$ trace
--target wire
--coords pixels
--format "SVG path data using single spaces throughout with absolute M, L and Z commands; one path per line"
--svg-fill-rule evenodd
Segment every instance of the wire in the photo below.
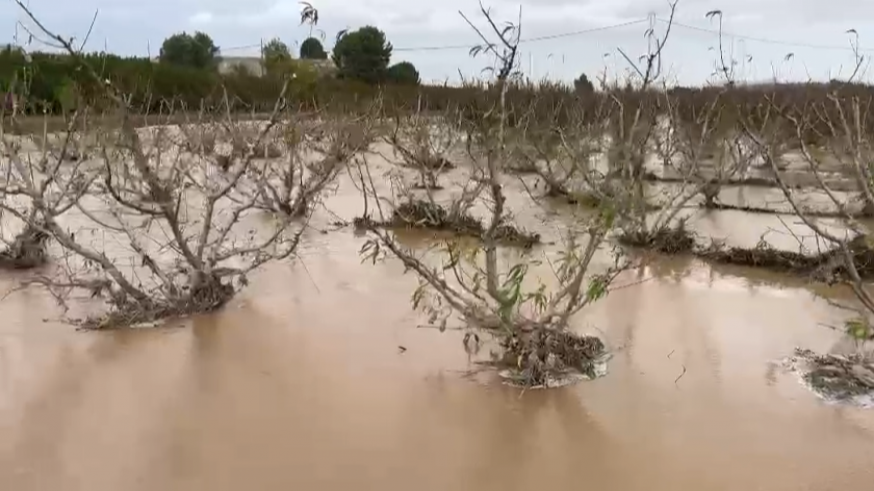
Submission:
M 828 50 L 853 51 L 850 46 L 809 44 L 737 34 L 722 30 L 721 35 L 728 37 L 767 44 Z M 637 20 L 611 25 L 563 33 L 521 39 L 519 43 L 529 43 L 577 36 L 597 32 L 616 29 L 644 23 L 650 19 L 645 18 Z M 396 52 L 433 51 L 469 49 L 476 47 L 475 43 L 465 45 L 447 45 L 392 48 Z M 674 20 L 672 25 L 690 30 L 712 34 L 719 35 L 720 31 L 716 29 L 696 26 L 682 23 Z M 237 51 L 256 48 L 261 48 L 262 44 L 256 44 L 226 47 L 222 47 L 221 52 Z M 859 51 L 866 52 L 874 52 L 874 48 L 860 48 Z M 669 23 L 668 19 L 656 18 L 657 21 L 665 24 Z
M 640 19 L 634 21 L 576 31 L 536 37 L 526 38 L 520 39 L 519 43 L 529 43 L 575 36 L 620 28 L 647 22 L 648 19 Z M 471 44 L 467 45 L 451 45 L 435 46 L 413 47 L 393 48 L 393 51 L 401 51 L 405 52 L 416 51 L 433 51 L 463 49 L 471 49 L 480 45 L 476 44 Z
M 528 43 L 577 36 L 597 32 L 610 30 L 640 24 L 648 21 L 646 18 L 637 20 L 611 25 L 563 33 L 520 39 L 520 43 Z M 394 47 L 392 52 L 431 51 L 453 50 L 460 49 L 470 49 L 479 46 L 476 44 L 469 44 L 465 45 L 447 45 L 431 46 L 409 47 Z M 228 47 L 222 47 L 220 51 L 235 51 L 254 48 L 260 48 L 261 44 L 248 45 Z
M 221 47 L 220 50 L 223 51 L 235 51 L 254 48 L 261 48 L 262 45 L 259 43 L 260 44 L 245 45 L 241 46 L 227 47 Z
M 854 49 L 849 46 L 827 45 L 823 45 L 793 42 L 736 34 L 722 30 L 722 35 L 728 37 L 767 44 L 780 45 L 790 47 L 799 47 L 815 49 L 851 51 Z M 673 25 L 681 28 L 718 35 L 721 34 L 719 30 L 711 28 L 705 28 L 681 23 L 674 20 Z M 874 52 L 874 48 L 859 48 L 860 51 Z M 659 22 L 667 24 L 670 22 L 667 19 L 657 18 Z

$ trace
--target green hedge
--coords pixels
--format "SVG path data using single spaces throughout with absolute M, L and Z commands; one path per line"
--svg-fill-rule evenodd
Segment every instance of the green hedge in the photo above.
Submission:
M 278 94 L 277 81 L 242 75 L 225 77 L 213 72 L 151 62 L 144 58 L 124 58 L 112 55 L 85 54 L 84 60 L 105 80 L 113 84 L 130 97 L 133 106 L 144 112 L 159 111 L 168 104 L 190 108 L 199 108 L 202 102 L 208 104 L 221 100 L 223 86 L 230 87 L 229 95 L 232 99 L 254 103 L 269 92 Z M 108 107 L 103 91 L 77 60 L 71 57 L 44 53 L 32 53 L 29 62 L 20 52 L 5 50 L 0 53 L 0 89 L 7 91 L 14 86 L 26 112 L 41 112 L 60 113 L 67 107 L 82 101 L 99 109 Z
M 197 110 L 222 107 L 225 93 L 235 110 L 264 112 L 271 109 L 281 89 L 282 81 L 277 77 L 259 77 L 244 73 L 220 74 L 216 72 L 157 63 L 144 58 L 124 58 L 113 55 L 89 54 L 83 58 L 102 78 L 109 81 L 130 97 L 134 107 L 143 112 L 166 111 L 171 104 L 175 109 Z M 308 108 L 338 109 L 352 111 L 368 108 L 377 95 L 381 95 L 386 109 L 410 111 L 419 108 L 430 111 L 464 108 L 478 112 L 487 111 L 497 100 L 497 92 L 481 86 L 454 87 L 446 86 L 392 86 L 388 90 L 356 81 L 321 78 L 301 67 L 300 74 L 290 85 L 289 102 Z M 34 52 L 28 62 L 21 52 L 8 49 L 0 52 L 0 93 L 9 90 L 14 85 L 25 113 L 61 113 L 79 103 L 85 103 L 100 110 L 110 107 L 101 89 L 73 57 Z M 551 113 L 564 106 L 569 109 L 579 102 L 571 89 L 558 85 L 537 87 L 529 86 L 513 86 L 508 97 L 516 118 L 531 110 Z

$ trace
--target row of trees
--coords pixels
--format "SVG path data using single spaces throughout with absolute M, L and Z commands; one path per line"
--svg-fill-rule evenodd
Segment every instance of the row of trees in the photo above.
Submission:
M 209 35 L 201 31 L 197 31 L 192 34 L 185 32 L 178 33 L 166 38 L 162 44 L 159 55 L 159 62 L 181 66 L 202 69 L 215 69 L 220 59 L 220 50 Z M 301 44 L 299 55 L 301 59 L 315 60 L 326 59 L 327 55 L 321 42 L 315 38 L 308 38 Z M 287 45 L 276 37 L 263 47 L 262 55 L 280 53 L 291 59 L 292 55 Z
M 307 107 L 337 107 L 344 111 L 365 107 L 378 96 L 390 109 L 408 110 L 420 107 L 433 111 L 455 108 L 471 114 L 487 111 L 496 87 L 492 85 L 449 86 L 392 84 L 390 91 L 368 82 L 388 76 L 390 80 L 417 78 L 416 68 L 403 62 L 380 71 L 377 60 L 385 60 L 385 50 L 373 57 L 368 50 L 360 65 L 350 62 L 345 65 L 359 75 L 323 78 L 310 66 L 293 59 L 278 40 L 265 44 L 266 77 L 244 72 L 226 73 L 174 63 L 156 63 L 144 58 L 126 58 L 104 53 L 83 55 L 87 63 L 97 68 L 103 80 L 108 80 L 129 98 L 133 108 L 139 112 L 158 112 L 168 104 L 192 109 L 211 108 L 228 98 L 236 111 L 269 111 L 284 80 L 294 75 L 287 96 L 290 102 Z M 602 97 L 616 98 L 630 107 L 637 107 L 647 100 L 646 106 L 661 112 L 672 110 L 685 122 L 694 123 L 709 111 L 716 96 L 725 102 L 722 113 L 742 113 L 762 124 L 772 116 L 758 107 L 765 96 L 784 113 L 801 117 L 805 105 L 812 101 L 829 102 L 836 88 L 840 87 L 841 105 L 827 104 L 822 110 L 831 111 L 830 117 L 839 117 L 838 110 L 849 111 L 853 98 L 869 99 L 874 94 L 871 87 L 859 84 L 808 84 L 720 88 L 678 88 L 670 90 L 671 102 L 670 108 L 657 90 L 628 87 L 605 88 L 598 92 L 583 74 L 572 87 L 559 83 L 531 84 L 507 81 L 508 117 L 509 123 L 532 116 L 564 125 L 578 111 L 594 118 Z M 44 53 L 25 53 L 12 47 L 0 50 L 0 92 L 14 92 L 19 99 L 21 112 L 62 114 L 85 104 L 95 108 L 108 107 L 100 89 L 77 68 L 77 61 L 70 56 Z M 821 117 L 808 124 L 805 134 L 811 144 L 821 141 L 830 130 Z M 867 128 L 874 127 L 874 115 L 864 110 L 859 116 Z M 372 33 L 378 44 L 382 41 L 376 33 Z M 357 56 L 340 54 L 353 59 Z
M 145 58 L 120 57 L 116 55 L 101 53 L 82 55 L 87 62 L 98 69 L 101 75 L 129 97 L 134 108 L 139 112 L 157 112 L 167 103 L 192 109 L 208 108 L 228 97 L 236 110 L 268 111 L 275 100 L 275 95 L 285 80 L 290 79 L 289 100 L 307 106 L 336 104 L 363 106 L 382 89 L 356 78 L 325 77 L 314 67 L 293 59 L 281 49 L 275 49 L 273 42 L 265 46 L 265 77 L 249 72 L 243 65 L 228 73 L 171 63 L 155 63 Z M 14 94 L 20 112 L 28 114 L 57 114 L 68 113 L 84 104 L 97 109 L 108 107 L 100 89 L 77 68 L 78 62 L 70 56 L 47 53 L 25 53 L 12 47 L 0 50 L 0 94 Z M 390 80 L 386 83 L 396 86 L 390 91 L 396 102 L 404 104 L 416 100 L 416 93 L 421 89 L 435 94 L 429 97 L 435 101 L 451 99 L 452 88 L 423 88 Z M 413 66 L 399 63 L 391 71 L 401 77 L 417 76 Z
M 406 61 L 391 65 L 392 45 L 387 40 L 384 32 L 373 26 L 366 26 L 354 31 L 341 32 L 331 55 L 332 60 L 341 78 L 353 79 L 370 84 L 390 83 L 395 84 L 416 85 L 420 84 L 420 76 L 414 65 Z M 161 63 L 202 70 L 216 70 L 220 59 L 220 50 L 208 34 L 198 31 L 193 34 L 185 32 L 175 34 L 165 39 L 160 50 L 159 59 Z M 289 46 L 278 38 L 274 38 L 262 47 L 262 59 L 268 72 L 289 74 L 294 64 L 293 56 Z M 300 45 L 299 56 L 301 60 L 326 60 L 328 55 L 321 41 L 310 36 Z
M 158 64 L 148 58 L 124 57 L 102 52 L 81 55 L 91 65 L 98 68 L 102 77 L 130 97 L 135 108 L 147 112 L 156 110 L 169 101 L 191 108 L 211 105 L 227 96 L 242 109 L 263 110 L 271 106 L 277 90 L 284 80 L 292 79 L 291 98 L 306 104 L 317 104 L 345 98 L 347 103 L 369 100 L 380 85 L 416 87 L 420 84 L 419 72 L 410 62 L 401 62 L 390 66 L 391 46 L 381 31 L 370 26 L 340 36 L 332 55 L 336 70 L 336 80 L 325 79 L 326 73 L 316 65 L 301 60 L 326 60 L 328 55 L 318 38 L 309 38 L 301 46 L 301 59 L 295 59 L 287 45 L 277 38 L 263 45 L 262 60 L 265 76 L 249 72 L 245 65 L 231 66 L 230 72 L 222 73 L 218 70 L 220 50 L 209 36 L 202 32 L 176 34 L 166 39 L 161 48 Z M 84 101 L 99 107 L 102 103 L 93 99 L 101 94 L 79 68 L 79 62 L 66 54 L 38 52 L 28 53 L 16 46 L 8 45 L 0 51 L 0 94 L 14 94 L 24 112 L 57 114 L 73 110 Z
M 397 80 L 418 80 L 415 66 L 404 62 L 382 69 L 372 62 L 349 62 L 345 66 L 359 75 L 322 78 L 314 68 L 291 57 L 281 42 L 271 40 L 265 46 L 266 77 L 240 70 L 222 74 L 207 63 L 207 68 L 188 66 L 183 63 L 157 63 L 145 58 L 125 57 L 104 53 L 82 54 L 83 60 L 98 71 L 101 77 L 129 98 L 133 110 L 142 113 L 162 112 L 167 105 L 195 110 L 223 105 L 226 97 L 236 111 L 268 112 L 272 107 L 277 93 L 284 81 L 289 80 L 290 87 L 286 96 L 290 104 L 346 111 L 366 108 L 378 96 L 389 109 L 407 110 L 419 107 L 434 111 L 457 108 L 473 111 L 484 111 L 495 89 L 486 85 L 449 86 L 445 85 L 416 85 L 393 82 Z M 0 92 L 14 92 L 19 100 L 19 112 L 33 114 L 62 114 L 87 105 L 93 109 L 102 110 L 115 104 L 105 99 L 102 89 L 78 68 L 80 61 L 71 56 L 46 53 L 26 53 L 13 47 L 0 50 Z M 594 101 L 561 84 L 514 84 L 507 93 L 517 111 L 535 110 L 545 114 L 557 106 L 568 112 L 581 104 L 590 104 Z M 367 82 L 387 77 L 387 84 L 377 85 Z M 353 42 L 356 37 L 355 33 L 347 35 Z M 357 60 L 356 55 L 347 55 L 348 59 Z M 370 58 L 386 59 L 384 54 Z M 347 48 L 354 53 L 354 42 Z M 203 59 L 197 55 L 186 59 Z

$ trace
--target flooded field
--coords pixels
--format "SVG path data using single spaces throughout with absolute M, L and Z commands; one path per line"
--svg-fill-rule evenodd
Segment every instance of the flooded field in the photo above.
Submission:
M 250 277 L 251 286 L 222 311 L 157 328 L 85 333 L 46 319 L 58 314 L 52 298 L 36 289 L 13 293 L 0 305 L 0 489 L 23 491 L 60 489 L 74 491 L 359 489 L 490 490 L 572 489 L 692 491 L 754 489 L 777 491 L 866 489 L 874 478 L 874 411 L 830 404 L 819 399 L 777 363 L 798 347 L 835 354 L 852 350 L 854 345 L 835 329 L 848 316 L 822 297 L 850 299 L 850 293 L 759 270 L 717 267 L 687 258 L 651 257 L 645 267 L 621 275 L 614 291 L 574 320 L 576 329 L 602 336 L 613 356 L 606 377 L 560 389 L 524 392 L 501 384 L 487 374 L 476 374 L 458 333 L 416 328 L 423 320 L 411 310 L 410 295 L 417 281 L 395 261 L 363 265 L 358 252 L 364 239 L 348 227 L 328 232 L 328 223 L 360 214 L 361 198 L 345 175 L 338 193 L 328 198 L 314 225 L 307 233 L 298 261 L 275 264 Z M 793 217 L 691 209 L 694 231 L 749 247 L 771 228 L 768 240 L 780 248 L 797 248 L 792 235 L 805 233 Z M 509 204 L 517 223 L 554 243 L 573 222 L 570 214 L 534 204 L 514 182 Z M 769 201 L 774 190 L 724 189 L 724 199 Z M 428 236 L 405 236 L 406 245 L 425 245 Z M 556 246 L 547 245 L 529 254 L 551 254 Z M 7 275 L 1 289 L 8 290 L 16 279 Z

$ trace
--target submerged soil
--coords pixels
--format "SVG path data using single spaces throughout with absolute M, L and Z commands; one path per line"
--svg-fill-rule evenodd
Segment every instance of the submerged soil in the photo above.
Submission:
M 825 404 L 775 362 L 801 347 L 820 353 L 842 353 L 850 348 L 841 333 L 823 326 L 841 326 L 846 313 L 815 297 L 802 280 L 744 268 L 714 267 L 686 258 L 653 257 L 647 266 L 621 276 L 615 290 L 574 323 L 576 332 L 598 336 L 612 354 L 608 376 L 560 389 L 523 392 L 500 383 L 492 371 L 471 375 L 474 360 L 462 347 L 462 333 L 415 328 L 423 320 L 410 309 L 409 297 L 417 282 L 398 263 L 362 264 L 358 252 L 364 239 L 348 228 L 335 233 L 308 232 L 299 262 L 272 266 L 249 278 L 252 286 L 220 312 L 153 329 L 83 333 L 43 319 L 55 312 L 51 298 L 33 289 L 12 294 L 0 306 L 0 489 L 85 491 L 222 490 L 497 490 L 574 489 L 672 491 L 763 489 L 770 491 L 867 489 L 874 478 L 874 411 Z M 509 200 L 515 222 L 553 242 L 575 224 L 572 215 L 533 206 L 518 195 Z M 740 231 L 731 240 L 758 240 L 757 221 L 710 213 L 690 226 Z M 326 206 L 348 222 L 361 213 L 360 197 L 341 190 Z M 525 254 L 556 254 L 555 246 L 539 250 L 502 249 L 502 261 L 513 261 Z M 407 230 L 400 239 L 412 247 L 430 241 L 430 236 Z M 816 292 L 847 299 L 847 291 L 821 288 Z M 12 285 L 12 277 L 2 276 L 2 291 Z

